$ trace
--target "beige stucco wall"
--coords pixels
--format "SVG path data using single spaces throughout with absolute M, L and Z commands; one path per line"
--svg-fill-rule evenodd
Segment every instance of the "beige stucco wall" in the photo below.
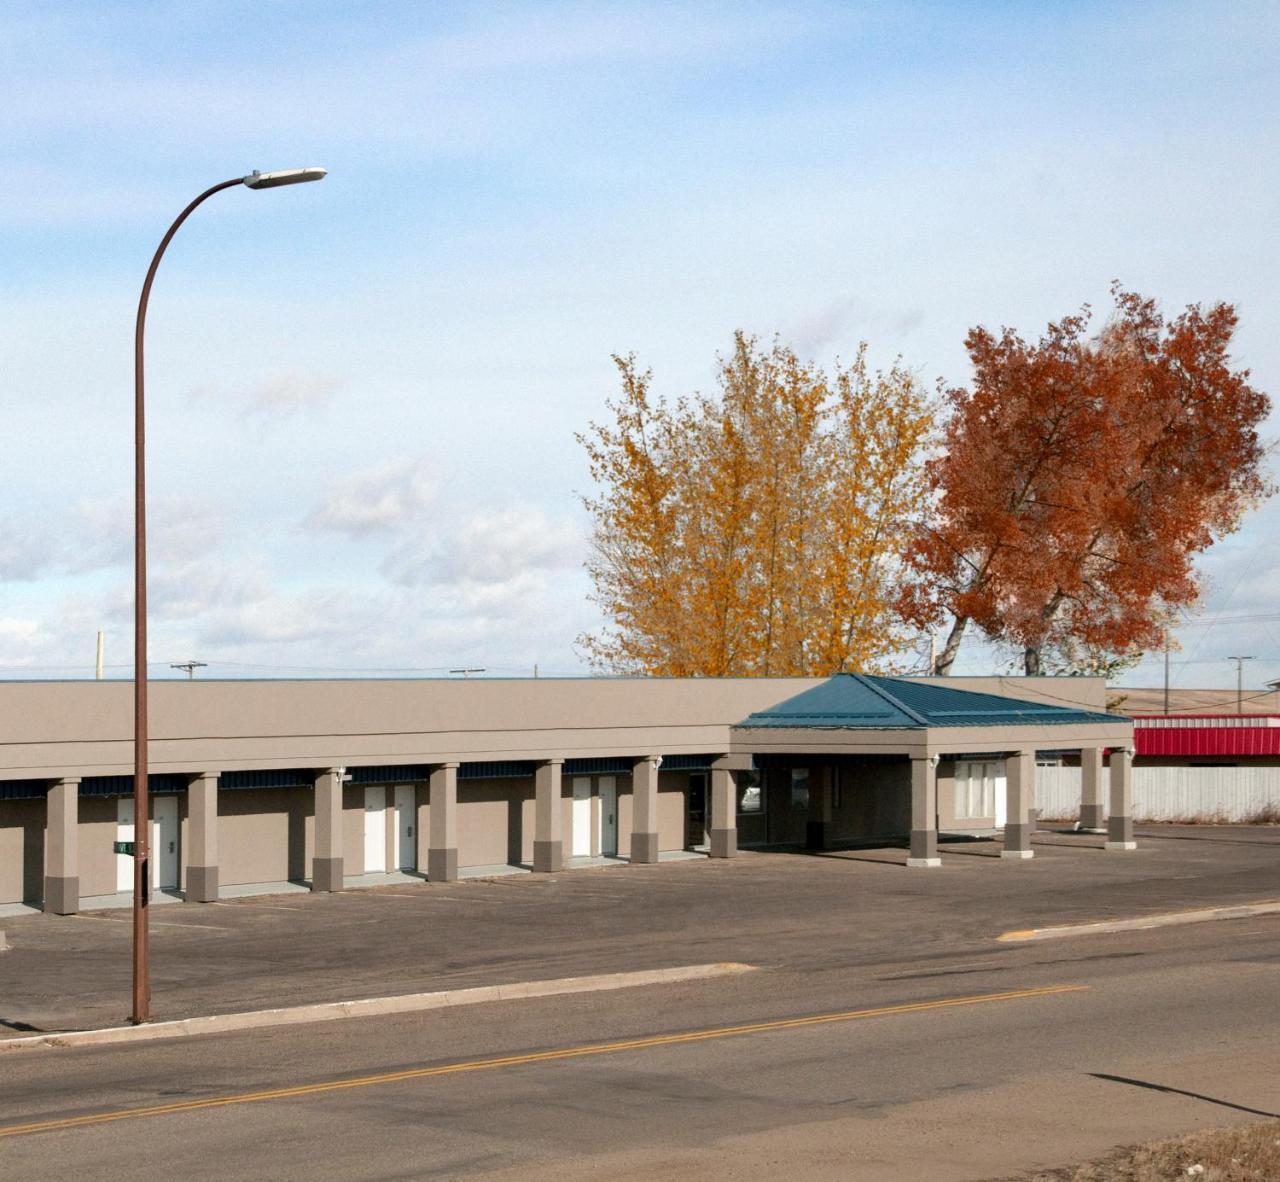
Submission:
M 222 885 L 280 881 L 309 878 L 313 853 L 314 795 L 311 790 L 305 788 L 224 790 L 219 793 L 219 880 Z
M 1093 711 L 1106 711 L 1107 689 L 1105 679 L 1092 677 L 957 676 L 943 677 L 913 677 L 912 681 L 919 681 L 970 692 L 985 693 L 1066 707 L 1078 707 Z
M 525 843 L 526 800 L 532 800 L 533 784 L 532 779 L 505 778 L 501 779 L 460 781 L 458 785 L 458 863 L 460 867 L 509 864 L 520 860 Z
M 658 819 L 659 849 L 663 851 L 683 850 L 686 846 L 686 822 L 688 773 L 659 773 Z
M 37 903 L 43 895 L 45 799 L 0 801 L 0 903 Z
M 819 683 L 818 679 L 608 679 L 523 680 L 161 681 L 151 686 L 151 767 L 154 772 L 422 763 L 449 758 L 475 761 L 537 758 L 726 752 L 729 725 Z M 128 774 L 132 766 L 131 686 L 126 682 L 0 683 L 0 779 L 46 778 L 59 774 Z
M 79 843 L 80 889 L 83 897 L 113 894 L 117 891 L 117 856 L 112 849 L 118 833 L 118 797 L 81 796 L 78 803 L 80 822 Z

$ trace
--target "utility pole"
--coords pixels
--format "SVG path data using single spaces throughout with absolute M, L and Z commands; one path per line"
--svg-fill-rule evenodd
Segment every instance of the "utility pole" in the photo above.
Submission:
M 1255 659 L 1253 655 L 1247 656 L 1230 656 L 1226 659 L 1235 661 L 1237 664 L 1237 714 L 1243 714 L 1243 664 L 1245 661 Z
M 103 677 L 104 667 L 104 632 L 100 630 L 97 633 L 95 669 L 95 679 L 100 681 Z
M 466 668 L 455 668 L 449 670 L 450 674 L 461 674 L 465 680 L 473 674 L 481 674 L 487 671 L 484 667 L 468 667 Z
M 193 680 L 193 676 L 195 668 L 207 667 L 207 663 L 199 661 L 192 660 L 190 661 L 171 664 L 170 667 L 178 670 L 182 670 L 186 672 L 189 680 Z

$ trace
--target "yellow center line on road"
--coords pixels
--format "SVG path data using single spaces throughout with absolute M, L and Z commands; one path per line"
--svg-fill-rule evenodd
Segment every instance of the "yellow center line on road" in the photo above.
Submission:
M 812 1026 L 1085 991 L 1088 985 L 1068 984 L 966 996 L 714 1028 L 476 1060 L 259 1091 L 234 1094 L 4 1126 L 0 1126 L 0 1138 L 84 1127 L 118 1121 L 299 1097 L 472 1072 L 684 1044 Z

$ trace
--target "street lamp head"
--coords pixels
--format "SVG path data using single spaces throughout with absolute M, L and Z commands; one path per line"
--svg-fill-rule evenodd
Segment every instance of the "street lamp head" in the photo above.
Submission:
M 325 177 L 327 170 L 319 167 L 309 167 L 305 168 L 282 170 L 263 173 L 256 170 L 243 178 L 242 183 L 252 189 L 262 189 L 319 180 Z

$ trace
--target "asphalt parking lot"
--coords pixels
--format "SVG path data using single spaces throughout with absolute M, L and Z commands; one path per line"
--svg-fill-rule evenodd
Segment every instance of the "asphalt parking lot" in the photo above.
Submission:
M 1136 852 L 1104 852 L 1101 837 L 1050 830 L 1037 833 L 1031 862 L 1002 861 L 995 841 L 945 843 L 940 869 L 906 870 L 902 849 L 860 849 L 825 853 L 747 852 L 729 861 L 703 860 L 469 880 L 451 884 L 405 884 L 325 895 L 279 895 L 157 908 L 153 911 L 153 1015 L 158 1019 L 537 979 L 728 960 L 800 969 L 889 963 L 907 947 L 922 955 L 991 947 L 1001 931 L 1280 898 L 1280 827 L 1205 827 L 1140 825 Z M 72 917 L 37 915 L 3 921 L 9 949 L 0 954 L 0 1036 L 120 1024 L 128 1011 L 131 930 L 128 911 L 99 911 Z

